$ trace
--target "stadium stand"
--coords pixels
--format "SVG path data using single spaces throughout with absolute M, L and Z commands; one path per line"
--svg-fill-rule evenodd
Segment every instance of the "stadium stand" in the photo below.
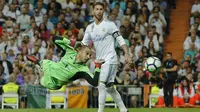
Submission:
M 64 38 L 68 38 L 71 42 L 71 46 L 73 47 L 82 40 L 86 26 L 92 22 L 93 22 L 92 5 L 97 1 L 103 2 L 106 7 L 105 10 L 104 18 L 113 22 L 116 24 L 129 47 L 130 54 L 135 63 L 130 66 L 126 64 L 122 51 L 117 43 L 116 44 L 117 53 L 119 58 L 119 66 L 115 84 L 122 97 L 125 104 L 128 108 L 137 107 L 153 107 L 149 102 L 149 96 L 151 93 L 151 87 L 156 83 L 161 90 L 162 88 L 162 82 L 158 79 L 151 78 L 149 71 L 143 71 L 143 64 L 146 58 L 153 56 L 159 57 L 163 62 L 165 59 L 165 52 L 172 52 L 173 56 L 178 62 L 178 68 L 177 72 L 178 76 L 177 84 L 177 88 L 183 83 L 178 79 L 183 79 L 180 77 L 186 77 L 189 81 L 191 86 L 195 91 L 194 97 L 195 103 L 190 107 L 200 107 L 200 62 L 199 43 L 200 37 L 199 33 L 200 15 L 200 0 L 0 0 L 0 84 L 2 88 L 1 97 L 5 96 L 5 92 L 4 88 L 9 84 L 9 78 L 13 77 L 16 85 L 12 85 L 14 89 L 18 84 L 20 90 L 19 95 L 20 108 L 29 108 L 34 107 L 33 105 L 29 106 L 27 102 L 29 102 L 30 95 L 38 97 L 38 94 L 46 96 L 47 91 L 40 88 L 40 74 L 38 68 L 32 63 L 26 59 L 26 55 L 34 55 L 41 59 L 49 59 L 58 62 L 64 53 L 52 43 L 52 36 L 56 35 Z M 90 89 L 83 89 L 73 90 L 73 92 L 66 91 L 66 95 L 77 95 L 73 100 L 78 99 L 79 103 L 83 101 L 79 99 L 78 95 L 82 96 L 86 90 L 87 95 L 86 106 L 81 105 L 80 107 L 93 108 L 97 108 L 98 98 L 98 91 L 90 86 L 85 80 L 80 80 L 77 82 L 66 86 L 66 88 L 77 86 L 86 86 Z M 142 88 L 142 92 L 137 98 L 129 88 Z M 156 103 L 156 107 L 164 107 L 164 102 L 160 103 L 159 99 L 155 99 Z M 93 56 L 88 65 L 92 71 L 94 69 Z M 30 89 L 33 86 L 38 89 Z M 40 106 L 42 108 L 43 105 L 37 105 L 36 107 Z M 61 98 L 64 102 L 66 99 Z M 161 94 L 158 98 L 162 98 Z M 122 84 L 123 88 L 120 87 Z M 2 101 L 2 106 L 4 102 Z

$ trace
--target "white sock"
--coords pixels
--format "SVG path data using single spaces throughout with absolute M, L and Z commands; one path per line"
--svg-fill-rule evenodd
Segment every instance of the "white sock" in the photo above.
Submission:
M 98 89 L 99 91 L 98 101 L 99 99 L 98 103 L 99 101 L 99 105 L 98 112 L 103 112 L 105 106 L 106 94 L 106 89 L 105 84 L 104 84 L 100 82 Z
M 126 112 L 127 110 L 127 109 L 124 104 L 118 91 L 112 86 L 112 87 L 107 88 L 107 91 L 113 99 L 119 108 L 120 110 L 120 112 Z

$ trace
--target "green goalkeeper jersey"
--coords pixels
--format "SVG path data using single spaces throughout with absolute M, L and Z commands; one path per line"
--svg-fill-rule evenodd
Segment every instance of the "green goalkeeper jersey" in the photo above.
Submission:
M 44 75 L 44 82 L 46 87 L 54 89 L 54 86 L 61 86 L 66 84 L 74 80 L 70 80 L 75 74 L 80 73 L 86 73 L 92 77 L 94 76 L 92 75 L 94 74 L 90 73 L 88 66 L 87 67 L 86 63 L 78 63 L 76 62 L 76 58 L 77 52 L 70 46 L 69 45 L 69 40 L 65 41 L 67 42 L 60 43 L 56 43 L 64 49 L 66 50 L 66 52 L 64 56 L 63 56 L 59 62 L 55 62 L 48 60 L 43 60 L 41 64 L 41 67 L 43 71 Z M 64 39 L 63 40 L 64 42 Z

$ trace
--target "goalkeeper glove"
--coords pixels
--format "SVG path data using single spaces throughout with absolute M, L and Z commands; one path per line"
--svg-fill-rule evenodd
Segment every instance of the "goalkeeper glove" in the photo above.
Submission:
M 95 68 L 99 68 L 100 69 L 102 64 L 105 62 L 103 59 L 98 59 L 100 60 L 96 60 L 94 61 L 95 65 Z

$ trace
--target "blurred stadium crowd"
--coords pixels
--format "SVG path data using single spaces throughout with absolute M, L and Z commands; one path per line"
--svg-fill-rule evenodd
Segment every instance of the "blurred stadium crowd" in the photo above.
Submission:
M 82 40 L 86 26 L 93 21 L 92 10 L 94 2 L 99 1 L 103 2 L 106 7 L 104 15 L 105 18 L 115 23 L 120 30 L 120 32 L 129 47 L 130 53 L 134 61 L 134 65 L 130 66 L 125 64 L 125 62 L 122 51 L 117 43 L 116 44 L 117 53 L 119 57 L 119 70 L 116 79 L 116 84 L 121 85 L 139 85 L 157 83 L 157 79 L 151 78 L 149 77 L 149 73 L 143 70 L 143 63 L 148 56 L 155 56 L 159 58 L 163 61 L 164 46 L 163 45 L 165 37 L 170 33 L 169 23 L 170 25 L 170 11 L 176 9 L 175 0 L 1 0 L 0 3 L 0 66 L 1 76 L 0 85 L 4 85 L 11 81 L 19 85 L 39 85 L 40 76 L 38 71 L 34 64 L 26 60 L 26 55 L 31 54 L 35 55 L 41 59 L 49 59 L 58 62 L 63 53 L 52 43 L 51 39 L 53 35 L 61 36 L 64 38 L 68 38 L 71 42 L 71 46 L 73 47 Z M 200 8 L 200 4 L 199 0 L 195 0 L 195 4 L 192 6 L 191 15 L 191 28 L 187 37 L 184 43 L 184 57 L 175 64 L 179 67 L 175 71 L 177 74 L 177 80 L 184 75 L 190 83 L 196 85 L 200 84 L 200 57 L 199 48 L 200 39 L 199 41 Z M 88 64 L 92 72 L 94 68 L 93 60 L 95 59 L 95 53 Z M 135 105 L 135 99 L 134 97 L 130 99 L 131 105 Z M 200 94 L 200 87 L 194 86 L 198 94 Z M 80 84 L 77 80 L 74 84 Z M 169 67 L 164 65 L 165 69 Z M 170 59 L 173 59 L 172 54 Z

